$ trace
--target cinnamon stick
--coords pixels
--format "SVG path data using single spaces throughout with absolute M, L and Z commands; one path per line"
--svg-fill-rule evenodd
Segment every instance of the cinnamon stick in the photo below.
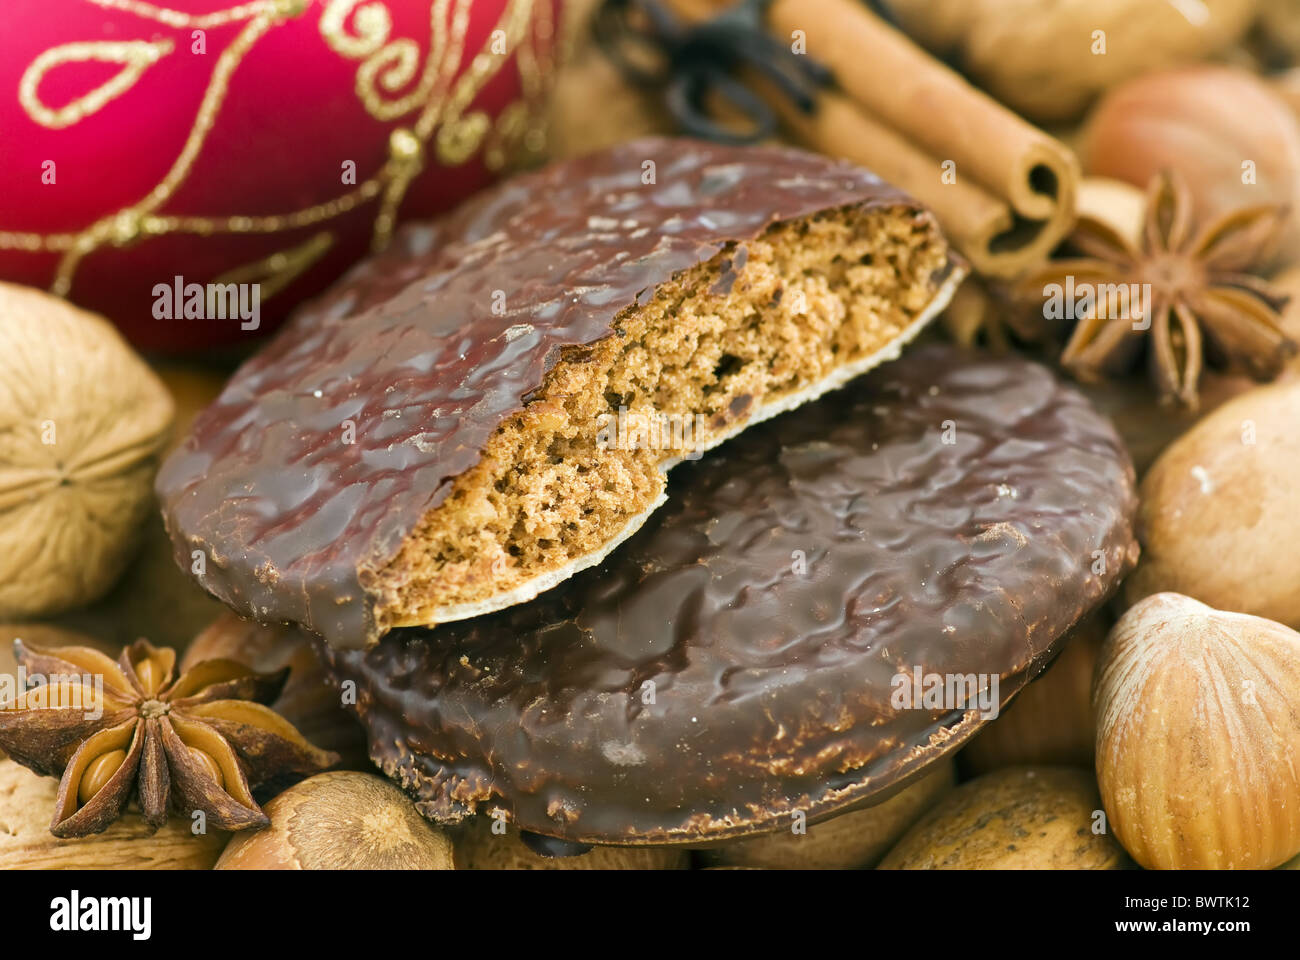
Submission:
M 840 90 L 822 93 L 815 114 L 804 115 L 760 81 L 758 85 L 792 134 L 810 148 L 859 163 L 933 208 L 951 239 L 981 273 L 996 277 L 1014 277 L 1045 259 L 1073 227 L 1079 168 L 1072 151 L 977 89 L 854 0 L 775 0 L 767 15 L 772 33 L 789 39 L 802 30 L 808 54 L 833 70 Z M 702 20 L 728 5 L 720 0 L 670 0 L 676 10 L 690 21 Z

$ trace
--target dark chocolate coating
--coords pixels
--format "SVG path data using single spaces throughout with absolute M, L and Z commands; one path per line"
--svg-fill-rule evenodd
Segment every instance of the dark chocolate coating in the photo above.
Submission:
M 524 829 L 576 841 L 603 843 L 698 841 L 789 827 L 794 809 L 811 818 L 883 796 L 965 741 L 987 720 L 976 711 L 894 708 L 891 683 L 899 672 L 997 674 L 1003 704 L 1051 660 L 1061 635 L 1110 593 L 1136 559 L 1134 472 L 1111 424 L 1040 364 L 932 346 L 918 348 L 825 398 L 745 432 L 707 458 L 674 470 L 667 504 L 607 560 L 534 601 L 490 616 L 427 630 L 396 630 L 369 651 L 324 651 L 335 681 L 353 680 L 373 759 L 412 793 L 425 816 L 447 821 L 500 806 Z
M 332 291 L 299 313 L 275 340 L 240 369 L 215 403 L 197 419 L 185 444 L 166 461 L 155 484 L 179 564 L 190 571 L 195 549 L 207 555 L 200 585 L 240 613 L 264 621 L 295 621 L 339 646 L 362 646 L 378 633 L 367 575 L 386 566 L 423 515 L 447 497 L 455 477 L 476 464 L 491 433 L 536 390 L 564 347 L 591 344 L 610 335 L 618 315 L 682 271 L 707 261 L 729 246 L 752 240 L 774 223 L 840 207 L 892 207 L 933 226 L 932 215 L 867 171 L 806 152 L 776 147 L 732 147 L 687 140 L 646 139 L 510 180 L 475 198 L 438 224 L 405 230 L 387 253 L 360 266 Z M 728 273 L 744 268 L 744 246 L 737 246 Z M 654 184 L 642 183 L 647 161 L 654 161 Z M 343 442 L 346 421 L 354 424 L 355 444 Z

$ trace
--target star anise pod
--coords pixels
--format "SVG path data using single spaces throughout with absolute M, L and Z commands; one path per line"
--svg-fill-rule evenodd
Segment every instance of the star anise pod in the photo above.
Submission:
M 116 661 L 93 648 L 74 646 L 44 649 L 15 640 L 15 655 L 30 678 L 43 677 L 0 710 L 0 746 L 16 761 L 43 775 L 61 776 L 51 831 L 57 837 L 76 837 L 101 832 L 116 819 L 134 794 L 145 821 L 156 828 L 165 822 L 169 806 L 188 815 L 201 809 L 212 826 L 226 830 L 257 828 L 270 822 L 252 797 L 251 788 L 283 773 L 313 773 L 335 764 L 338 755 L 314 747 L 285 719 L 265 705 L 277 697 L 289 671 L 261 675 L 235 660 L 207 659 L 175 678 L 175 651 L 140 640 L 124 649 Z
M 1162 400 L 1195 407 L 1203 360 L 1244 371 L 1256 380 L 1272 380 L 1298 348 L 1282 329 L 1280 316 L 1289 298 L 1250 271 L 1268 255 L 1288 213 L 1276 205 L 1236 209 L 1195 231 L 1190 191 L 1182 177 L 1167 171 L 1151 181 L 1142 233 L 1136 244 L 1102 222 L 1082 216 L 1069 242 L 1083 257 L 1054 260 L 1018 283 L 1021 296 L 1043 298 L 1050 284 L 1088 289 L 1096 294 L 1079 310 L 1075 327 L 1061 356 L 1062 365 L 1082 381 L 1094 381 L 1128 368 L 1146 340 L 1148 365 Z

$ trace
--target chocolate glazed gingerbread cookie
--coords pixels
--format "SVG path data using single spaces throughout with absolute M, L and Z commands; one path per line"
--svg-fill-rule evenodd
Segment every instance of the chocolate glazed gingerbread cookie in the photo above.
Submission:
M 947 301 L 963 274 L 930 213 L 865 170 L 802 151 L 656 139 L 635 142 L 508 181 L 469 202 L 444 222 L 406 230 L 388 253 L 360 267 L 325 298 L 305 308 L 271 344 L 242 368 L 159 473 L 157 487 L 178 559 L 208 590 L 246 617 L 299 623 L 338 646 L 363 646 L 394 626 L 441 624 L 520 603 L 594 563 L 637 529 L 662 501 L 668 467 L 891 358 Z M 605 442 L 601 426 L 662 419 L 684 425 L 666 443 Z
M 522 829 L 574 841 L 604 843 L 697 842 L 778 829 L 799 809 L 812 819 L 885 794 L 964 742 L 1051 659 L 1064 632 L 1107 597 L 1136 559 L 1134 470 L 1111 425 L 1039 364 L 933 347 L 915 350 L 843 390 L 733 439 L 714 455 L 675 470 L 667 503 L 619 552 L 555 590 L 507 611 L 430 630 L 398 629 L 369 651 L 321 648 L 336 681 L 353 681 L 373 760 L 415 796 L 424 815 L 442 822 L 500 808 Z M 897 696 L 917 675 L 970 678 L 965 704 L 907 703 Z

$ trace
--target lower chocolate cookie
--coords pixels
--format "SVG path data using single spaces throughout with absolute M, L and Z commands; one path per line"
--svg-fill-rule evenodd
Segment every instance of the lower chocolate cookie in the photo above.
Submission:
M 1039 364 L 936 347 L 921 348 L 837 393 L 730 441 L 713 457 L 677 469 L 666 505 L 625 545 L 599 565 L 530 603 L 474 620 L 392 633 L 368 651 L 320 648 L 337 682 L 353 681 L 373 760 L 414 795 L 424 815 L 443 822 L 500 809 L 522 829 L 575 841 L 602 843 L 699 842 L 787 827 L 799 813 L 811 819 L 886 795 L 966 740 L 1050 660 L 1063 633 L 1108 595 L 1137 558 L 1132 522 L 1136 506 L 1132 466 L 1110 424 Z

